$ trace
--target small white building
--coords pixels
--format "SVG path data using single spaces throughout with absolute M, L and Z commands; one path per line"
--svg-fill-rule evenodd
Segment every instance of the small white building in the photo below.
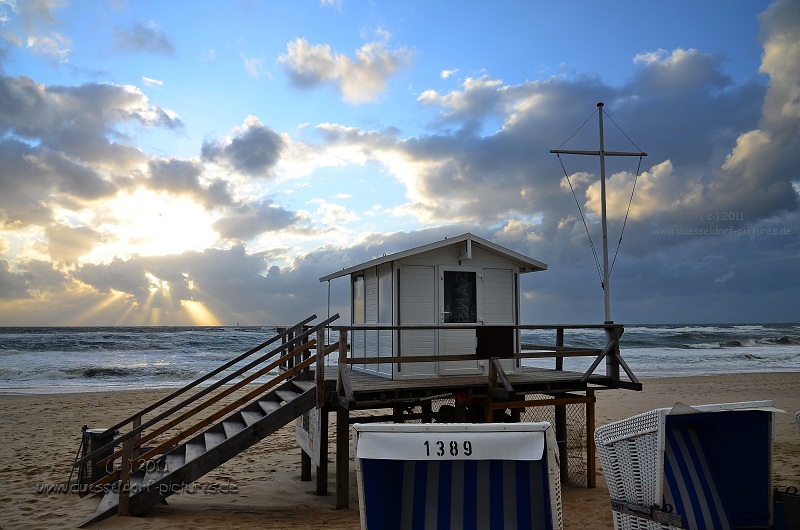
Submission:
M 544 270 L 548 265 L 466 232 L 462 235 L 382 257 L 321 277 L 322 282 L 349 275 L 351 284 L 351 321 L 353 325 L 391 325 L 395 326 L 434 325 L 442 329 L 392 330 L 351 330 L 351 357 L 377 357 L 476 354 L 484 358 L 509 355 L 519 351 L 519 332 L 511 327 L 520 324 L 520 274 Z M 484 360 L 355 365 L 354 368 L 393 379 L 435 376 L 481 374 L 488 369 Z M 504 361 L 506 370 L 514 370 L 510 361 Z M 477 327 L 464 329 L 469 323 Z

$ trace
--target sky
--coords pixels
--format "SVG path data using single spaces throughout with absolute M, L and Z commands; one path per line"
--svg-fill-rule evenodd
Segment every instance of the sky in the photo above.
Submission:
M 552 155 L 551 149 L 598 150 L 597 102 L 604 102 L 605 150 L 647 152 L 649 156 L 606 158 L 610 254 L 615 258 L 609 287 L 613 321 L 624 324 L 800 322 L 800 2 L 789 0 L 639 2 L 558 0 L 490 2 L 309 1 L 0 0 L 0 326 L 176 325 L 275 325 L 328 313 L 328 284 L 318 278 L 373 258 L 469 232 L 548 264 L 548 270 L 522 276 L 522 323 L 602 323 L 604 295 L 592 246 L 600 248 L 600 174 L 598 157 Z M 349 315 L 347 280 L 331 281 L 331 312 Z

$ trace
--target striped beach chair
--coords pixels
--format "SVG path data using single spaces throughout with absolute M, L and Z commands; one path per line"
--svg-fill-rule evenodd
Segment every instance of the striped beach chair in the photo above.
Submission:
M 773 515 L 771 453 L 774 406 L 772 401 L 691 406 L 679 404 L 671 408 L 658 409 L 598 428 L 595 432 L 595 441 L 611 496 L 615 530 L 656 530 L 676 528 L 702 529 L 771 528 Z
M 562 529 L 560 480 L 554 432 L 549 423 L 505 424 L 357 424 L 353 427 L 362 529 L 433 530 L 454 529 L 499 530 Z

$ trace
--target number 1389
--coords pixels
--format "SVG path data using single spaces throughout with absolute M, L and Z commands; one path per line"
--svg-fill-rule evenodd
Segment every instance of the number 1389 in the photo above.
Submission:
M 434 442 L 426 440 L 424 443 L 425 450 L 428 457 L 434 456 L 441 457 L 457 457 L 460 455 L 468 457 L 472 455 L 472 443 L 468 439 L 460 443 L 454 440 L 448 441 L 439 440 Z

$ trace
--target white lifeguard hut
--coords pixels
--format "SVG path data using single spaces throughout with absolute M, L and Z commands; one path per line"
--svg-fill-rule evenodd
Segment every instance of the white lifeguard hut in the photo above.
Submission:
M 387 357 L 472 355 L 473 359 L 466 361 L 389 363 L 354 365 L 353 368 L 391 379 L 416 378 L 423 376 L 473 375 L 487 371 L 486 362 L 473 357 L 505 357 L 519 351 L 519 331 L 513 327 L 520 324 L 520 274 L 545 270 L 546 264 L 469 233 L 461 235 L 374 259 L 319 278 L 323 282 L 349 275 L 351 286 L 351 320 L 353 327 L 362 324 L 372 327 L 401 326 L 405 329 L 352 329 L 350 341 L 350 357 Z M 514 361 L 506 360 L 506 370 L 515 370 Z

